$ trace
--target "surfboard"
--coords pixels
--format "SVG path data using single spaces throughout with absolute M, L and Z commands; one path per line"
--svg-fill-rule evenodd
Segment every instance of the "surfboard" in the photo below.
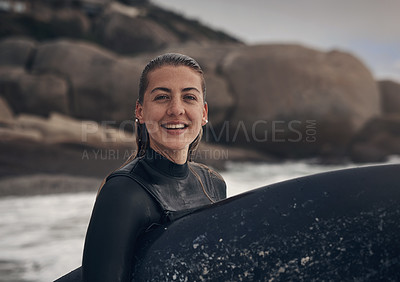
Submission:
M 145 234 L 138 243 L 140 247 L 136 253 L 132 281 L 260 281 L 285 280 L 400 280 L 400 195 L 400 164 L 361 167 L 328 172 L 294 179 L 256 189 L 202 208 L 179 219 L 166 226 L 161 227 Z M 81 273 L 79 268 L 56 281 L 58 282 L 81 281 Z

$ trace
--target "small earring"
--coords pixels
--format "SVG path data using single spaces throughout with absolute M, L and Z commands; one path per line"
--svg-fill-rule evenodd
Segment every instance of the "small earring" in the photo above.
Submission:
M 136 118 L 135 121 L 137 124 L 139 122 L 138 118 Z
M 205 121 L 206 125 L 208 123 L 208 119 L 206 119 Z

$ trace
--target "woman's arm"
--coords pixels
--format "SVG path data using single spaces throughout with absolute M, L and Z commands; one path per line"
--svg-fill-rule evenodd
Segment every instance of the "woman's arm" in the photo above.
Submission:
M 158 206 L 148 193 L 133 180 L 124 176 L 117 176 L 108 180 L 101 190 L 96 200 L 87 232 L 84 249 L 82 267 L 84 282 L 116 281 L 130 281 L 130 276 L 132 268 L 132 261 L 135 242 L 139 234 L 149 226 L 152 222 L 158 222 L 161 214 Z

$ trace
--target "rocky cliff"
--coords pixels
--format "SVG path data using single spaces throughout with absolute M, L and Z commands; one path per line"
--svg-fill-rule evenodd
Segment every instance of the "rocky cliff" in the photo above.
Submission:
M 351 158 L 357 161 L 384 160 L 389 154 L 399 154 L 398 124 L 400 88 L 397 83 L 384 81 L 377 84 L 367 67 L 355 56 L 346 52 L 335 50 L 324 52 L 300 45 L 266 45 L 247 46 L 230 36 L 144 2 L 126 5 L 119 2 L 103 1 L 104 5 L 93 14 L 84 9 L 69 5 L 54 7 L 44 5 L 32 7 L 30 14 L 21 15 L 8 14 L 0 19 L 8 25 L 15 24 L 12 28 L 0 30 L 0 95 L 0 134 L 2 152 L 23 151 L 25 142 L 36 143 L 35 148 L 61 146 L 62 150 L 73 150 L 73 146 L 82 152 L 87 148 L 122 150 L 134 149 L 133 139 L 125 138 L 124 132 L 132 132 L 133 109 L 137 96 L 140 72 L 149 59 L 163 52 L 181 52 L 193 57 L 204 67 L 207 84 L 207 99 L 210 109 L 209 124 L 206 128 L 202 161 L 217 164 L 228 159 L 269 160 L 279 158 L 296 158 L 319 157 L 326 160 Z M 48 25 L 28 27 L 20 17 Z M 56 18 L 65 20 L 64 34 L 54 22 Z M 227 149 L 232 155 L 217 158 L 215 153 Z M 95 122 L 92 128 L 81 120 Z M 117 156 L 120 161 L 126 157 L 125 153 Z M 101 142 L 110 137 L 114 143 Z M 250 148 L 258 153 L 242 151 Z M 83 139 L 93 133 L 92 139 Z M 75 149 L 74 159 L 79 158 Z M 48 33 L 49 26 L 55 29 Z M 376 132 L 373 139 L 370 132 Z M 44 13 L 38 13 L 39 7 Z
M 237 39 L 223 32 L 214 30 L 196 21 L 185 18 L 180 15 L 153 5 L 148 1 L 77 0 L 63 0 L 59 1 L 43 0 L 27 1 L 23 10 L 17 12 L 7 11 L 0 16 L 0 38 L 12 36 L 20 36 L 32 38 L 39 41 L 63 38 L 70 38 L 87 41 L 100 45 L 117 53 L 124 54 L 133 54 L 150 51 L 154 51 L 172 44 L 179 44 L 191 42 L 201 45 L 218 42 L 222 43 L 239 42 Z

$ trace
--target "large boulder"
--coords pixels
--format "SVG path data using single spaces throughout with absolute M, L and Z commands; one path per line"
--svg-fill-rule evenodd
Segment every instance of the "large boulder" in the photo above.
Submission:
M 25 103 L 20 99 L 23 98 L 19 94 L 20 90 L 19 83 L 19 77 L 25 74 L 25 69 L 20 67 L 11 67 L 13 66 L 7 67 L 0 67 L 0 96 L 6 100 L 12 111 L 18 113 L 21 108 L 21 104 Z
M 69 87 L 66 81 L 62 78 L 53 74 L 41 74 L 33 75 L 25 72 L 24 69 L 11 67 L 2 67 L 0 70 L 0 95 L 4 96 L 8 101 L 15 113 L 28 113 L 46 116 L 53 111 L 57 111 L 63 113 L 69 113 L 69 106 L 68 95 Z
M 217 73 L 208 72 L 204 74 L 206 82 L 206 100 L 208 104 L 209 111 L 208 115 L 209 117 L 209 121 L 208 128 L 212 131 L 216 127 L 218 127 L 225 122 L 229 112 L 232 108 L 234 101 L 229 89 L 227 82 L 220 76 Z
M 50 112 L 55 111 L 68 114 L 69 112 L 69 106 L 68 95 L 69 87 L 65 79 L 53 74 L 34 75 L 28 74 L 23 74 L 19 80 L 20 92 L 24 106 L 21 112 L 38 114 L 39 115 L 47 116 Z
M 50 145 L 74 145 L 80 147 L 111 149 L 120 148 L 135 148 L 135 135 L 130 132 L 125 132 L 124 130 L 100 124 L 94 121 L 82 121 L 57 113 L 52 113 L 48 118 L 27 114 L 22 114 L 16 117 L 14 122 L 11 126 L 4 128 L 0 135 L 0 141 L 8 141 L 12 136 L 16 140 L 23 139 L 22 141 L 29 137 L 33 136 L 35 140 L 39 141 L 43 144 Z
M 116 121 L 120 123 L 128 119 L 133 117 L 135 102 L 137 98 L 138 88 L 138 82 L 141 71 L 140 67 L 131 60 L 117 57 L 112 53 L 99 47 L 88 43 L 62 40 L 47 43 L 40 46 L 38 48 L 32 68 L 33 73 L 56 73 L 63 76 L 71 84 L 70 102 L 72 115 L 79 118 L 86 119 L 93 119 L 97 121 Z
M 1 146 L 4 146 L 10 144 L 29 144 L 33 142 L 36 143 L 43 144 L 43 136 L 36 130 L 31 129 L 21 130 L 15 130 L 14 128 L 6 127 L 0 127 L 0 142 Z
M 400 84 L 393 81 L 387 80 L 382 80 L 384 81 L 379 81 L 379 87 L 381 96 L 382 110 L 384 114 L 400 114 Z
M 53 113 L 47 118 L 26 114 L 22 114 L 15 117 L 12 122 L 7 124 L 2 122 L 3 113 L 0 113 L 0 163 L 5 164 L 0 167 L 0 176 L 9 176 L 13 174 L 48 173 L 60 173 L 78 175 L 94 175 L 102 177 L 110 173 L 110 169 L 119 167 L 135 150 L 135 135 L 113 127 L 100 124 L 93 121 L 82 121 L 57 113 Z M 0 103 L 0 111 L 3 108 Z
M 9 106 L 7 102 L 4 98 L 0 97 L 0 127 L 4 125 L 6 125 L 6 126 L 13 123 L 14 119 L 14 115 L 13 112 Z
M 54 36 L 61 37 L 81 38 L 88 34 L 89 34 L 91 27 L 91 23 L 87 16 L 79 10 L 73 9 L 61 9 L 53 11 L 52 16 L 49 22 L 52 28 L 52 32 L 54 33 Z
M 12 38 L 7 38 L 0 41 L 0 66 L 15 66 L 24 68 L 28 65 L 34 53 L 36 46 L 36 42 L 30 39 L 26 38 L 22 38 L 10 37 Z
M 252 147 L 286 157 L 305 157 L 319 154 L 329 156 L 345 154 L 347 146 L 353 136 L 367 120 L 380 113 L 380 104 L 377 86 L 369 70 L 355 57 L 347 53 L 336 51 L 322 52 L 296 45 L 259 45 L 238 48 L 227 55 L 221 67 L 221 71 L 228 81 L 235 98 L 235 109 L 231 115 L 229 125 L 220 129 L 220 141 Z
M 138 8 L 128 6 L 115 2 L 113 2 L 97 20 L 94 30 L 97 37 L 99 38 L 103 45 L 112 50 L 121 54 L 131 54 L 141 52 L 145 52 L 157 50 L 169 44 L 179 41 L 175 34 L 168 30 L 161 24 L 154 21 L 142 14 Z
M 370 120 L 355 137 L 350 148 L 350 155 L 353 161 L 358 162 L 381 162 L 386 160 L 389 155 L 400 155 L 400 114 L 394 115 L 386 115 L 376 118 Z

